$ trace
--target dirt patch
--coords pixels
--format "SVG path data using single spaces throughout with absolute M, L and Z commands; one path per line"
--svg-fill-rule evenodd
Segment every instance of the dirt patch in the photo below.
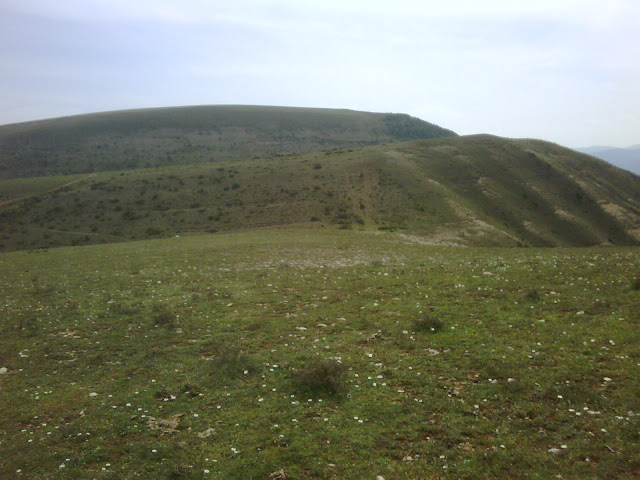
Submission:
M 604 203 L 600 206 L 606 213 L 612 216 L 624 224 L 628 226 L 633 225 L 635 226 L 640 221 L 639 217 L 623 207 L 617 204 L 611 203 Z
M 183 413 L 177 414 L 168 419 L 158 419 L 154 417 L 148 417 L 147 423 L 148 427 L 152 430 L 156 430 L 160 431 L 160 435 L 168 435 L 173 434 L 178 432 L 178 427 L 180 423 L 180 418 L 185 414 Z

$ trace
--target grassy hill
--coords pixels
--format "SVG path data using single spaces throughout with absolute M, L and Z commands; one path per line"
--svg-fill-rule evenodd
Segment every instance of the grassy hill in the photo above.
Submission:
M 485 135 L 434 139 L 291 155 L 72 176 L 0 180 L 0 248 L 10 250 L 99 243 L 212 232 L 226 232 L 257 228 L 346 228 L 398 232 L 406 241 L 444 245 L 478 245 L 579 246 L 603 244 L 636 245 L 640 237 L 640 178 L 601 161 L 549 143 L 533 140 L 512 140 Z
M 434 478 L 445 479 L 527 478 L 636 479 L 640 469 L 639 337 L 640 251 L 636 248 L 551 249 L 451 248 L 411 244 L 396 236 L 355 231 L 319 230 L 258 231 L 0 254 L 0 478 L 31 479 L 312 479 Z
M 451 131 L 407 115 L 361 112 L 348 110 L 257 106 L 193 106 L 106 112 L 0 126 L 0 178 L 60 175 L 164 166 L 306 152 L 316 150 L 456 135 Z

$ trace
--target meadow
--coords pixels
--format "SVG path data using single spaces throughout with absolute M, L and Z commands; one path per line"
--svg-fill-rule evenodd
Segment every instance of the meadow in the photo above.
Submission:
M 229 479 L 301 479 L 324 478 L 348 479 L 493 478 L 637 478 L 640 473 L 640 311 L 640 249 L 633 247 L 539 249 L 533 248 L 465 248 L 425 246 L 397 233 L 327 229 L 271 229 L 0 254 L 0 478 L 31 479 Z

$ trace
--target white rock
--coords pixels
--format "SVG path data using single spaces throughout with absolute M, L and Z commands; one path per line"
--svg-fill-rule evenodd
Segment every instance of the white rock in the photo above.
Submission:
M 99 395 L 95 392 L 91 392 L 89 395 L 89 397 L 95 397 Z
M 0 370 L 0 374 L 6 374 L 8 373 L 8 369 L 5 367 L 1 367 Z
M 384 477 L 379 475 L 380 476 L 376 476 L 376 480 L 385 480 Z
M 557 454 L 561 452 L 561 450 L 557 448 L 552 448 L 548 450 L 548 453 L 555 454 Z
M 205 431 L 197 433 L 197 436 L 204 439 L 215 435 L 215 429 L 211 428 L 209 428 L 205 430 Z

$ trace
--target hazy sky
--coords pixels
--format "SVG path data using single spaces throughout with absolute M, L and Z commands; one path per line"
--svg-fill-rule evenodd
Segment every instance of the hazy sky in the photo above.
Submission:
M 533 0 L 525 3 L 514 0 L 363 1 L 245 0 L 231 1 L 175 0 L 0 0 L 0 124 L 81 113 L 130 108 L 201 104 L 254 104 L 348 108 L 360 110 L 407 113 L 465 134 L 485 132 L 503 136 L 541 138 L 572 147 L 600 144 L 623 146 L 640 143 L 640 0 Z

